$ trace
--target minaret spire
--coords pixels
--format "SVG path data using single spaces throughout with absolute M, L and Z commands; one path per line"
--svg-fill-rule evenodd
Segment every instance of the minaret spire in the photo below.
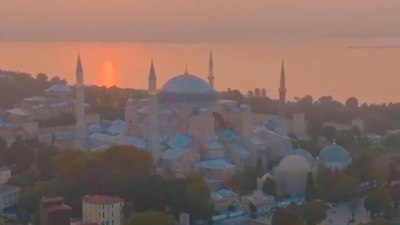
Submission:
M 161 154 L 160 149 L 159 135 L 158 112 L 158 108 L 157 89 L 156 74 L 153 61 L 152 59 L 151 62 L 149 76 L 148 101 L 148 109 L 149 121 L 148 128 L 149 126 L 148 138 L 147 149 L 152 155 L 155 163 L 157 162 Z
M 281 71 L 280 78 L 279 98 L 279 105 L 280 103 L 279 110 L 279 115 L 281 119 L 285 119 L 286 117 L 286 112 L 285 108 L 286 102 L 286 82 L 284 60 L 282 57 Z
M 76 116 L 75 139 L 75 147 L 78 148 L 85 148 L 86 145 L 88 132 L 85 117 L 85 113 L 84 92 L 84 88 L 85 88 L 83 76 L 83 70 L 80 55 L 79 53 L 77 58 L 76 73 L 76 83 L 75 87 L 76 95 L 76 101 L 75 105 L 76 111 Z
M 285 72 L 284 59 L 282 59 L 281 69 L 280 82 L 280 88 L 281 90 L 279 91 L 283 91 L 286 92 L 285 81 Z
M 81 62 L 80 53 L 78 53 L 77 61 L 76 72 L 77 77 L 79 75 L 77 74 L 82 75 L 83 75 L 82 63 Z
M 281 102 L 286 103 L 286 84 L 285 67 L 285 63 L 282 57 L 281 77 L 281 79 L 279 89 L 279 99 Z
M 209 64 L 209 73 L 208 78 L 209 84 L 214 90 L 214 77 L 215 79 L 214 75 L 213 64 L 214 64 L 213 62 L 213 58 L 212 49 L 210 49 Z
M 151 59 L 150 72 L 149 71 L 148 84 L 148 88 L 149 94 L 155 94 L 156 92 L 156 84 L 157 79 L 154 66 L 153 59 Z

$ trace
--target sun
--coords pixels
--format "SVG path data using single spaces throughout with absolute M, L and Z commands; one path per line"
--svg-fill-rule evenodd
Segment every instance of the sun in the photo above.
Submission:
M 100 76 L 100 84 L 103 86 L 110 87 L 116 85 L 117 85 L 118 79 L 118 75 L 115 64 L 113 62 L 109 61 L 108 61 L 103 64 Z

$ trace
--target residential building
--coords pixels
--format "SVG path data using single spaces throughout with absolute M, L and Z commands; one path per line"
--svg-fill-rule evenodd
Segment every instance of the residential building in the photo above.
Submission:
M 70 220 L 72 208 L 64 203 L 64 199 L 61 197 L 43 197 L 40 202 L 39 209 L 39 217 L 40 225 L 70 225 Z
M 123 225 L 123 212 L 124 200 L 120 198 L 116 197 L 100 195 L 85 195 L 82 200 L 82 209 L 83 223 L 96 223 L 99 225 Z
M 9 168 L 5 167 L 0 167 L 0 185 L 2 184 L 6 184 L 11 177 L 12 176 L 11 171 Z
M 9 185 L 0 185 L 0 215 L 7 212 L 8 210 L 9 209 L 13 207 L 17 204 L 19 196 L 20 188 L 15 186 Z

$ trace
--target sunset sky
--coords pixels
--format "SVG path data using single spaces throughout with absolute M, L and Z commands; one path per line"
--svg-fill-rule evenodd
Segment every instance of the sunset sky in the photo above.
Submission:
M 268 0 L 111 0 L 0 0 L 0 39 L 7 40 L 44 40 L 58 41 L 62 40 L 97 41 L 144 41 L 167 42 L 215 42 L 238 41 L 258 41 L 272 39 L 306 40 L 324 38 L 361 38 L 396 37 L 400 35 L 400 1 L 396 0 Z
M 210 46 L 214 49 L 216 88 L 221 91 L 230 88 L 239 89 L 244 93 L 256 87 L 267 88 L 268 96 L 277 97 L 280 65 L 282 57 L 286 59 L 288 98 L 292 99 L 310 94 L 317 98 L 323 95 L 330 95 L 342 101 L 353 95 L 366 102 L 399 102 L 398 87 L 400 80 L 400 49 L 348 50 L 349 45 L 400 45 L 400 0 L 394 0 L 34 0 L 0 0 L 0 69 L 23 71 L 35 74 L 41 72 L 66 78 L 70 83 L 74 82 L 74 73 L 77 51 L 81 52 L 85 73 L 85 79 L 88 84 L 113 85 L 145 89 L 150 58 L 154 56 L 160 89 L 168 79 L 184 71 L 185 63 L 189 64 L 189 71 L 202 77 L 206 78 L 208 57 Z

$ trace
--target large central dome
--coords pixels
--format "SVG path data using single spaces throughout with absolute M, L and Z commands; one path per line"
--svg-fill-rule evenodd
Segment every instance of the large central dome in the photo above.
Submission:
M 165 83 L 162 89 L 163 92 L 180 93 L 191 93 L 195 94 L 208 93 L 213 92 L 213 90 L 207 82 L 200 78 L 196 76 L 186 73 L 185 74 L 179 75 L 171 79 Z
M 188 105 L 195 106 L 205 106 L 213 102 L 216 98 L 216 93 L 210 85 L 204 80 L 194 75 L 187 73 L 180 75 L 174 77 L 166 82 L 162 88 L 160 94 L 160 98 L 162 102 Z

